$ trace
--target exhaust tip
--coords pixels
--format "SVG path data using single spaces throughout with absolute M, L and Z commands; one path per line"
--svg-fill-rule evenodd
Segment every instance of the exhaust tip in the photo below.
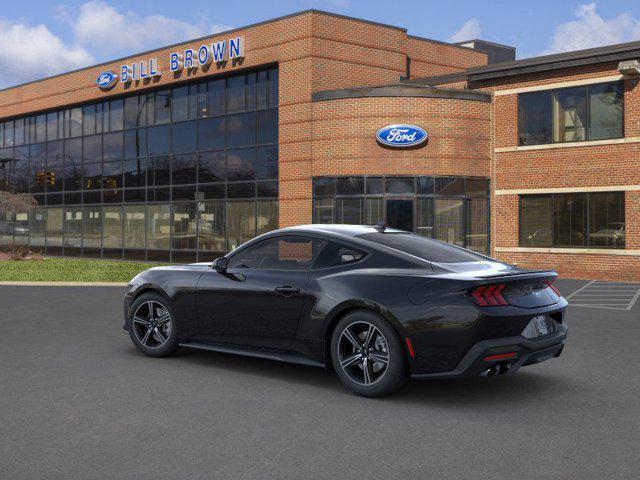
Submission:
M 511 362 L 500 362 L 492 365 L 480 373 L 479 377 L 489 377 L 493 376 L 502 375 L 506 373 L 510 370 L 512 366 Z

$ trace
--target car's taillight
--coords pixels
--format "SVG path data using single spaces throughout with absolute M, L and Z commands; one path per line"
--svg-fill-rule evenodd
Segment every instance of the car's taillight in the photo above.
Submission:
M 552 280 L 543 282 L 559 297 L 562 297 L 562 295 L 558 289 L 553 285 L 553 282 L 556 280 L 554 279 Z
M 495 284 L 491 285 L 486 285 L 477 287 L 469 293 L 469 298 L 477 305 L 482 307 L 491 306 L 506 306 L 508 303 L 503 296 L 501 292 L 505 289 L 505 284 Z

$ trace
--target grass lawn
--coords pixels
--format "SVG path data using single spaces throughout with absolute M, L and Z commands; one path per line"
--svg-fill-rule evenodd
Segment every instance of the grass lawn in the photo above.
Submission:
M 140 272 L 149 268 L 160 265 L 140 262 L 129 262 L 92 259 L 58 258 L 46 258 L 41 260 L 0 261 L 0 281 L 24 281 L 71 282 L 127 282 Z

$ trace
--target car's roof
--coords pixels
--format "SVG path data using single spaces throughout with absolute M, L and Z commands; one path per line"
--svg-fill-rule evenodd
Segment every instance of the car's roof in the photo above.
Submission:
M 284 228 L 277 231 L 277 232 L 288 233 L 327 233 L 353 237 L 369 233 L 374 233 L 378 230 L 373 226 L 361 225 L 331 224 L 310 224 Z M 384 232 L 391 233 L 408 233 L 392 228 L 386 228 Z

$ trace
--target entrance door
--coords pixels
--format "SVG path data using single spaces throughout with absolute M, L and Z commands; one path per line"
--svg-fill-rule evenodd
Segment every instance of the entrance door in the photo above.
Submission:
M 413 221 L 414 217 L 414 201 L 411 199 L 388 199 L 386 202 L 386 222 L 389 227 L 412 232 L 414 229 L 414 225 Z

